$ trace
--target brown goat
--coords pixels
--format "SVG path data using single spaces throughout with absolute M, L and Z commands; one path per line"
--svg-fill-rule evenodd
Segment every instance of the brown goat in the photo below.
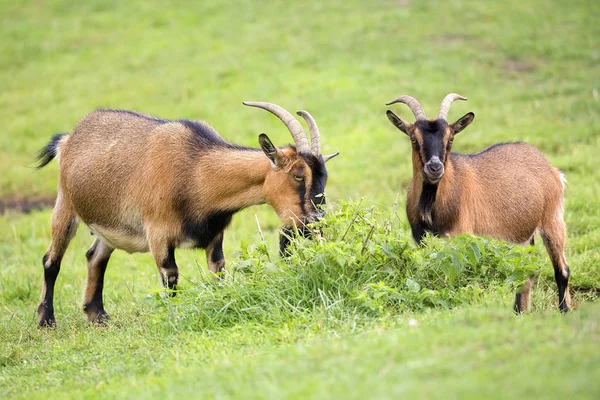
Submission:
M 265 109 L 280 118 L 293 136 L 296 146 L 275 147 L 265 133 L 258 136 L 262 150 L 238 146 L 225 142 L 214 128 L 203 122 L 184 120 L 170 121 L 124 110 L 99 110 L 91 113 L 78 123 L 72 134 L 55 135 L 39 156 L 40 168 L 59 156 L 59 181 L 57 198 L 52 219 L 52 242 L 43 258 L 44 282 L 38 312 L 40 326 L 55 326 L 53 303 L 54 285 L 59 272 L 61 260 L 80 220 L 84 222 L 96 237 L 87 254 L 87 284 L 84 297 L 84 310 L 90 322 L 102 322 L 108 318 L 102 299 L 103 280 L 108 261 L 115 248 L 131 252 L 152 252 L 164 284 L 173 295 L 178 281 L 178 270 L 174 254 L 175 247 L 205 248 L 209 271 L 216 272 L 224 270 L 223 232 L 236 212 L 251 205 L 267 203 L 275 209 L 287 231 L 281 236 L 280 249 L 284 250 L 288 243 L 288 234 L 294 223 L 302 232 L 304 224 L 323 215 L 324 193 L 327 177 L 325 162 L 336 155 L 321 156 L 319 131 L 313 118 L 305 111 L 298 112 L 308 123 L 312 141 L 312 149 L 301 125 L 289 112 L 272 103 L 243 103 Z
M 467 99 L 456 94 L 448 94 L 443 101 L 437 118 L 428 120 L 419 102 L 410 96 L 401 96 L 387 104 L 400 102 L 409 106 L 417 121 L 413 124 L 403 120 L 388 109 L 387 116 L 394 126 L 409 136 L 412 146 L 413 179 L 409 185 L 406 208 L 414 239 L 419 243 L 427 232 L 437 235 L 456 235 L 465 233 L 490 237 L 517 243 L 527 243 L 531 241 L 535 232 L 540 232 L 554 268 L 559 294 L 560 311 L 567 312 L 570 306 L 570 298 L 568 286 L 569 270 L 564 253 L 566 229 L 563 217 L 563 200 L 566 181 L 561 171 L 550 164 L 539 150 L 526 143 L 504 143 L 494 145 L 476 154 L 463 155 L 450 152 L 454 137 L 473 121 L 475 114 L 469 113 L 449 125 L 446 119 L 452 101 Z M 528 280 L 523 290 L 516 295 L 515 310 L 521 312 L 529 309 L 529 292 L 532 283 Z

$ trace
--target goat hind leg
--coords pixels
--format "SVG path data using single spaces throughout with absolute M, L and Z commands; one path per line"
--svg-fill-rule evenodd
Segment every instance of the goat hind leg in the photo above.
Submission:
M 40 303 L 37 309 L 38 319 L 38 325 L 45 327 L 52 327 L 56 325 L 53 303 L 55 283 L 60 270 L 61 262 L 71 240 L 76 232 L 78 224 L 77 218 L 72 208 L 64 199 L 59 191 L 52 218 L 52 239 L 49 247 L 43 258 L 44 276 Z
M 83 304 L 83 311 L 87 314 L 88 322 L 98 324 L 102 324 L 110 318 L 104 309 L 103 302 L 103 286 L 105 271 L 111 255 L 114 249 L 99 239 L 97 237 L 90 248 L 86 253 L 87 263 L 87 281 Z
M 558 289 L 559 305 L 561 312 L 568 312 L 571 306 L 571 300 L 568 286 L 568 282 L 570 275 L 570 270 L 565 257 L 564 252 L 566 237 L 566 231 L 564 221 L 560 218 L 553 221 L 545 227 L 542 232 L 542 237 L 553 266 L 555 274 L 555 279 Z

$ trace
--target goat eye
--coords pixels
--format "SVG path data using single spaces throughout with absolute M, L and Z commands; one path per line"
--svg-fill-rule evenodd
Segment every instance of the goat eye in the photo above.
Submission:
M 304 179 L 304 177 L 302 176 L 297 175 L 293 175 L 293 178 L 297 181 L 303 181 Z
M 411 143 L 413 147 L 415 150 L 416 151 L 420 151 L 420 147 L 418 141 L 416 139 L 412 138 L 411 139 Z

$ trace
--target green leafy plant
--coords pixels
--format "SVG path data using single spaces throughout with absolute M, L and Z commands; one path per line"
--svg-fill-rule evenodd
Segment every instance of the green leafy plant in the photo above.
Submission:
M 328 316 L 363 314 L 378 316 L 391 315 L 407 310 L 421 310 L 427 308 L 449 308 L 478 300 L 488 291 L 515 291 L 520 284 L 538 270 L 537 252 L 533 249 L 476 237 L 463 236 L 448 240 L 427 237 L 423 247 L 417 247 L 408 233 L 395 225 L 396 215 L 388 215 L 359 203 L 343 203 L 325 218 L 311 226 L 313 239 L 293 237 L 289 256 L 282 258 L 271 255 L 265 242 L 261 241 L 240 249 L 238 261 L 234 262 L 220 279 L 209 278 L 196 287 L 188 289 L 180 302 L 158 302 L 165 307 L 185 308 L 185 312 L 175 313 L 184 318 L 196 318 L 198 328 L 235 325 L 242 322 L 279 323 L 316 312 Z

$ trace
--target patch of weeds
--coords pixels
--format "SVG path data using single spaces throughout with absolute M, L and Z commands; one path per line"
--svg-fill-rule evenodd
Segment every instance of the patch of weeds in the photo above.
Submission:
M 417 247 L 408 233 L 396 226 L 397 215 L 386 216 L 372 207 L 366 207 L 358 203 L 346 203 L 319 222 L 312 225 L 314 240 L 298 237 L 292 238 L 289 257 L 277 258 L 270 254 L 265 242 L 259 242 L 241 249 L 239 258 L 220 279 L 209 278 L 198 286 L 188 290 L 176 301 L 159 301 L 156 306 L 168 309 L 168 318 L 184 319 L 194 329 L 214 328 L 248 322 L 267 324 L 278 324 L 313 313 L 321 313 L 336 320 L 358 314 L 377 317 L 430 308 L 452 308 L 462 304 L 477 302 L 487 292 L 513 292 L 531 275 L 538 272 L 538 255 L 534 248 L 517 246 L 478 237 L 462 236 L 448 241 L 427 237 L 422 247 Z

